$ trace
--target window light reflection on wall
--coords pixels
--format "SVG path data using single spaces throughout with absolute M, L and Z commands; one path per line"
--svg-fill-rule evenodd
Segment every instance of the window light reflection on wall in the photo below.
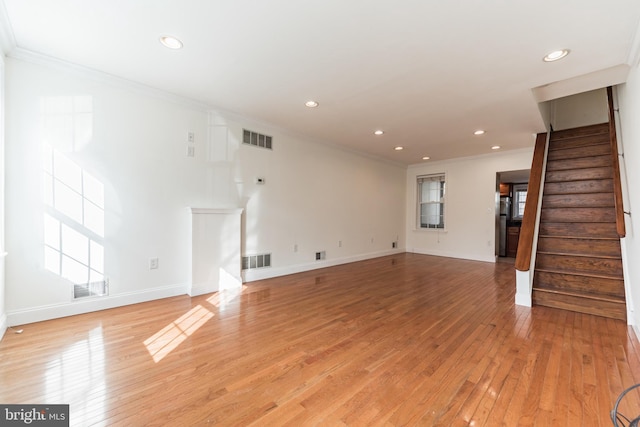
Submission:
M 102 284 L 102 290 L 90 294 L 99 295 L 106 293 L 104 270 L 104 184 L 73 160 L 73 154 L 82 150 L 90 143 L 93 137 L 93 100 L 91 96 L 80 96 L 54 96 L 41 98 L 43 137 L 43 201 L 45 205 L 43 221 L 44 253 L 44 268 L 49 271 L 87 289 L 93 284 Z M 73 297 L 77 297 L 75 288 Z

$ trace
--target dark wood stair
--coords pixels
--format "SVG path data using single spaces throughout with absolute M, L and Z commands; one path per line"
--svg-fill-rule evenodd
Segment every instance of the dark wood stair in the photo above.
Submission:
M 620 242 L 616 229 L 616 216 L 613 189 L 614 175 L 608 123 L 575 128 L 551 133 L 541 211 L 539 234 L 532 295 L 533 304 L 558 308 L 626 320 L 626 308 Z

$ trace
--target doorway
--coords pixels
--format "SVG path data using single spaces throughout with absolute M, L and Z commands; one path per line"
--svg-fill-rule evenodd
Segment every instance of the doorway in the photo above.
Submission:
M 515 259 L 516 256 L 520 230 L 526 197 L 530 171 L 529 169 L 498 172 L 496 175 L 496 204 L 495 251 L 496 259 Z

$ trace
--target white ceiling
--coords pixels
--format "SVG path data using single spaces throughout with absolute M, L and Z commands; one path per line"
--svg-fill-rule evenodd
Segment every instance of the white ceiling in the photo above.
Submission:
M 489 0 L 481 1 L 389 0 L 108 0 L 0 0 L 5 15 L 5 49 L 11 57 L 31 51 L 157 88 L 308 137 L 405 164 L 421 163 L 424 155 L 436 160 L 489 153 L 491 145 L 500 145 L 507 150 L 533 146 L 533 133 L 544 131 L 533 88 L 559 88 L 558 94 L 594 89 L 594 80 L 583 76 L 596 75 L 598 84 L 618 84 L 638 55 L 640 0 Z M 174 35 L 184 42 L 183 50 L 167 50 L 157 41 L 162 34 Z M 543 63 L 543 55 L 558 48 L 571 48 L 570 56 L 556 63 Z M 302 105 L 311 98 L 321 104 L 313 110 Z M 488 132 L 481 137 L 472 135 L 480 127 Z M 385 135 L 376 137 L 372 131 L 383 128 Z M 393 151 L 395 145 L 405 146 L 404 151 Z

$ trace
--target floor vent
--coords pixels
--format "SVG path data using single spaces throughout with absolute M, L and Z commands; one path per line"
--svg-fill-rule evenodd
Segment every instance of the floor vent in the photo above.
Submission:
M 246 144 L 268 149 L 272 149 L 272 137 L 244 129 L 243 130 L 243 143 Z
M 85 284 L 73 284 L 73 299 L 77 299 L 89 297 L 99 297 L 108 295 L 108 280 L 102 281 L 92 282 Z
M 242 269 L 244 270 L 262 268 L 271 267 L 271 253 L 266 254 L 252 255 L 242 257 Z

